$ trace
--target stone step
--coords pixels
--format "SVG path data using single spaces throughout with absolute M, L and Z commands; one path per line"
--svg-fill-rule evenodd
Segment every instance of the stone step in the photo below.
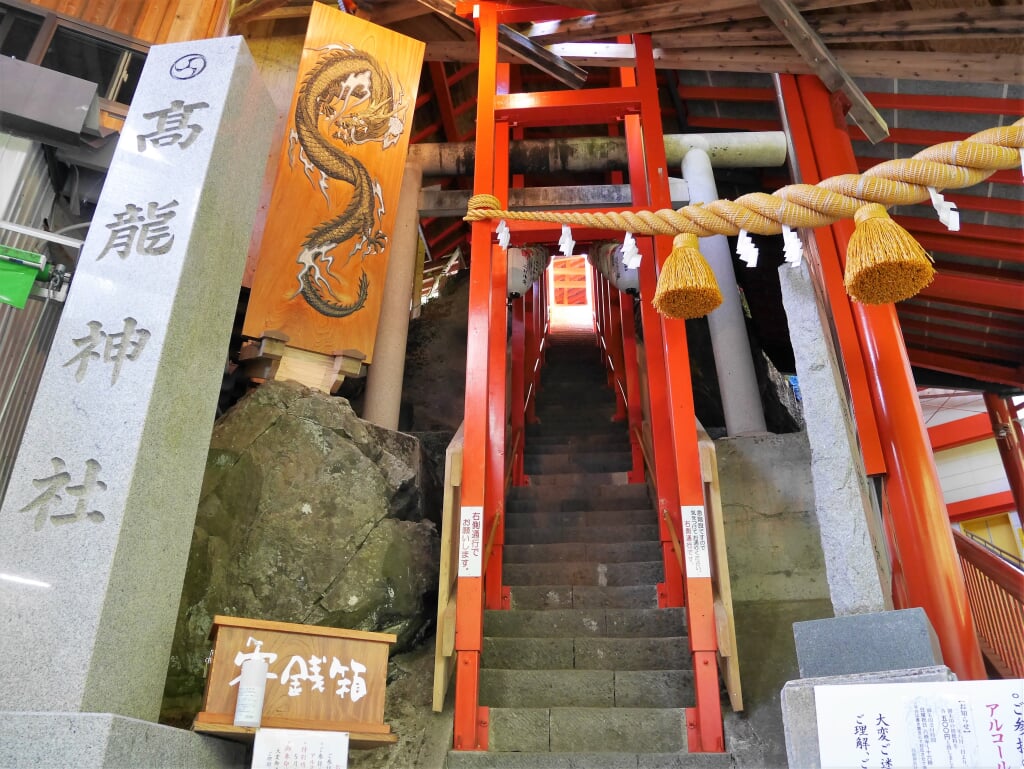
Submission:
M 657 541 L 646 542 L 576 543 L 532 544 L 522 545 L 507 544 L 503 549 L 504 564 L 540 564 L 564 561 L 574 562 L 619 563 L 649 561 L 657 561 L 662 557 L 661 544 Z
M 541 486 L 515 487 L 510 490 L 506 506 L 506 512 L 519 512 L 556 511 L 565 512 L 603 510 L 637 510 L 651 507 L 646 484 L 628 484 L 619 486 L 609 485 L 588 487 L 582 484 L 574 487 L 554 486 Z
M 612 542 L 657 540 L 659 536 L 659 526 L 654 523 L 647 525 L 641 524 L 623 525 L 581 524 L 577 527 L 541 526 L 530 526 L 529 520 L 543 520 L 544 515 L 565 515 L 563 514 L 534 514 L 542 518 L 535 518 L 529 514 L 510 514 L 506 516 L 505 544 L 533 544 L 575 542 Z M 598 513 L 582 513 L 586 520 Z M 624 516 L 631 516 L 631 511 L 622 511 Z M 526 521 L 523 525 L 514 522 Z
M 484 612 L 484 635 L 509 638 L 580 637 L 629 638 L 675 637 L 686 634 L 685 610 L 681 608 L 630 609 L 626 608 L 594 608 L 590 609 L 490 610 Z
M 489 752 L 517 751 L 563 753 L 572 751 L 601 752 L 676 752 L 686 750 L 685 710 L 681 709 L 637 708 L 490 708 Z
M 596 414 L 592 411 L 586 414 L 582 413 L 574 418 L 541 417 L 540 423 L 528 425 L 525 430 L 527 443 L 536 438 L 556 438 L 562 436 L 585 437 L 591 436 L 628 437 L 628 425 L 624 422 L 616 422 L 611 419 L 613 411 L 606 415 Z
M 732 755 L 725 753 L 699 753 L 677 752 L 668 753 L 578 752 L 565 753 L 535 752 L 451 751 L 448 755 L 446 769 L 733 769 Z
M 577 527 L 602 526 L 612 526 L 619 527 L 637 525 L 642 526 L 657 525 L 656 513 L 649 506 L 635 509 L 603 510 L 550 511 L 539 510 L 523 511 L 510 510 L 506 512 L 506 531 L 510 528 L 525 527 L 538 528 L 545 527 L 571 529 Z
M 547 609 L 570 608 L 582 609 L 601 608 L 658 608 L 657 589 L 655 585 L 621 586 L 582 586 L 550 585 L 548 586 L 510 586 L 511 604 L 512 609 Z
M 529 486 L 531 487 L 555 485 L 570 488 L 585 486 L 589 484 L 602 485 L 629 485 L 628 472 L 624 471 L 616 472 L 598 472 L 580 471 L 578 472 L 548 473 L 536 474 L 531 477 Z
M 597 433 L 579 437 L 557 434 L 552 435 L 536 434 L 526 436 L 524 452 L 527 457 L 551 454 L 581 454 L 615 452 L 624 451 L 628 445 L 628 433 L 623 432 L 612 434 L 603 434 Z
M 669 670 L 682 671 L 692 668 L 692 659 L 688 649 L 687 636 L 620 638 L 586 637 L 572 638 L 561 637 L 523 638 L 493 637 L 487 636 L 484 641 L 481 665 L 486 669 L 544 670 L 592 670 L 647 671 Z
M 619 472 L 628 471 L 632 466 L 632 453 L 628 450 L 617 450 L 600 452 L 594 451 L 568 450 L 562 452 L 548 451 L 534 454 L 530 452 L 531 447 L 527 444 L 524 463 L 525 472 L 532 477 L 536 475 L 585 472 Z
M 491 707 L 524 708 L 586 707 L 603 708 L 625 707 L 630 708 L 683 708 L 693 704 L 693 677 L 690 670 L 662 670 L 652 671 L 618 670 L 550 669 L 536 670 L 493 669 L 485 668 L 480 670 L 480 704 Z
M 656 584 L 664 579 L 663 562 L 659 560 L 650 561 L 598 563 L 573 561 L 549 563 L 505 563 L 503 569 L 503 582 L 507 585 L 549 585 L 553 584 L 615 586 Z

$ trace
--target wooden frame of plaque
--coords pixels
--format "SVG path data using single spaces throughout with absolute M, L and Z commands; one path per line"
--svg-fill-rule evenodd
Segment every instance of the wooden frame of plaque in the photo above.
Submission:
M 389 645 L 395 642 L 396 635 L 216 615 L 210 634 L 214 647 L 209 666 L 202 710 L 192 724 L 195 731 L 241 740 L 251 740 L 257 729 L 233 725 L 240 665 L 246 656 L 260 655 L 268 661 L 269 667 L 261 726 L 271 728 L 349 731 L 351 748 L 367 748 L 396 743 L 397 737 L 383 721 Z

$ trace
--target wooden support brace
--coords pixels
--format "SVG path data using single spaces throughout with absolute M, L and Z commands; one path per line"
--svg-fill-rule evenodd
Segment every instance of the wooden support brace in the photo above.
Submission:
M 760 6 L 831 92 L 840 91 L 850 102 L 849 114 L 873 144 L 882 141 L 890 135 L 887 125 L 860 88 L 845 71 L 822 40 L 790 0 L 758 0 Z

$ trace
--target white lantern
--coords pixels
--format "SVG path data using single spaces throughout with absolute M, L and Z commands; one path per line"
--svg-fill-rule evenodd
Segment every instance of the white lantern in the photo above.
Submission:
M 507 291 L 509 297 L 518 297 L 525 293 L 533 283 L 530 271 L 529 256 L 523 248 L 509 247 L 506 252 L 507 256 Z

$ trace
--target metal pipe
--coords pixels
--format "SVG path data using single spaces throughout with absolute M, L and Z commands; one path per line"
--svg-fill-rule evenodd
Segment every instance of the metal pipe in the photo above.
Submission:
M 511 173 L 536 174 L 628 170 L 628 156 L 625 139 L 621 137 L 588 137 L 582 138 L 514 141 L 510 142 L 509 165 Z M 786 140 L 784 132 L 747 132 L 743 133 L 677 134 L 664 136 L 667 165 L 678 167 L 689 150 L 702 149 L 707 153 L 713 167 L 724 168 L 774 167 L 782 165 L 786 159 Z M 409 161 L 421 165 L 425 176 L 471 175 L 474 171 L 474 142 L 453 143 L 418 143 L 409 146 Z

